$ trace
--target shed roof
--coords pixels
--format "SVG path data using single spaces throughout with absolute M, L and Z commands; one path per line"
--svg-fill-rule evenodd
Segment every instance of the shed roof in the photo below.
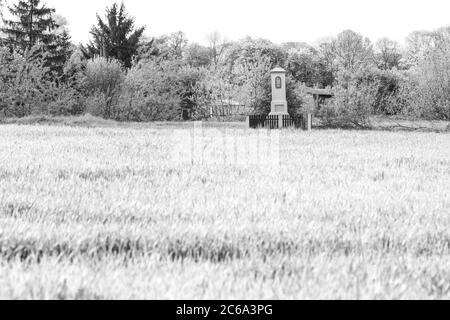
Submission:
M 317 95 L 327 97 L 332 97 L 333 95 L 333 94 L 330 90 L 326 89 L 319 89 L 307 87 L 306 89 L 306 93 L 314 95 Z

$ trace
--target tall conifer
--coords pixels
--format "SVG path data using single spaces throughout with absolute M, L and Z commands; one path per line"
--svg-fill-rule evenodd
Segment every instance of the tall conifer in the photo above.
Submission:
M 87 57 L 102 56 L 108 58 L 114 58 L 122 62 L 125 67 L 131 67 L 133 57 L 138 53 L 140 43 L 145 27 L 135 28 L 134 19 L 127 14 L 124 4 L 119 5 L 115 2 L 111 7 L 106 9 L 106 21 L 97 14 L 97 25 L 92 27 L 91 32 L 93 39 L 88 45 L 84 52 Z
M 55 10 L 40 4 L 41 0 L 20 0 L 18 3 L 8 7 L 10 14 L 17 19 L 11 20 L 3 19 L 4 26 L 1 30 L 6 37 L 6 43 L 23 50 L 30 49 L 37 44 L 49 45 L 50 43 L 54 41 L 54 34 L 51 32 L 57 27 L 52 17 Z
M 4 35 L 4 44 L 23 51 L 28 50 L 37 45 L 41 47 L 41 52 L 45 57 L 46 64 L 50 70 L 62 75 L 63 67 L 71 52 L 71 48 L 70 37 L 66 31 L 60 34 L 56 33 L 58 26 L 53 17 L 56 9 L 48 8 L 45 4 L 41 4 L 41 0 L 21 0 L 8 8 L 13 20 L 3 19 L 4 25 L 1 29 Z

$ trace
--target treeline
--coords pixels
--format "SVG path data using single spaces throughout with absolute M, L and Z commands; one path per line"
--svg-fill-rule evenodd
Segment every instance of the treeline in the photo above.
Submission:
M 97 16 L 97 24 L 91 28 L 92 39 L 89 44 L 76 46 L 72 44 L 64 19 L 38 0 L 21 0 L 7 8 L 12 19 L 5 19 L 0 32 L 0 114 L 4 117 L 24 117 L 30 115 L 77 115 L 85 113 L 121 121 L 180 120 L 185 109 L 195 119 L 227 114 L 231 107 L 243 106 L 246 113 L 269 113 L 271 97 L 269 71 L 277 65 L 288 71 L 288 101 L 291 114 L 315 108 L 310 96 L 305 93 L 305 87 L 329 88 L 335 95 L 314 112 L 330 125 L 369 126 L 371 115 L 397 115 L 417 118 L 450 120 L 450 28 L 444 28 L 431 32 L 414 32 L 408 37 L 405 49 L 390 39 L 383 39 L 374 44 L 370 40 L 351 30 L 346 30 L 334 37 L 315 46 L 299 42 L 275 44 L 268 40 L 247 38 L 234 42 L 225 40 L 217 33 L 208 34 L 208 46 L 188 42 L 182 31 L 149 40 L 144 36 L 145 28 L 136 26 L 133 19 L 126 11 L 124 5 L 115 4 L 107 9 L 104 17 Z

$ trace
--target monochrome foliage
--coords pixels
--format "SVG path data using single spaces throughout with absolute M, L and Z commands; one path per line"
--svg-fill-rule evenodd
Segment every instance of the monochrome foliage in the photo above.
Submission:
M 315 46 L 300 42 L 290 42 L 277 45 L 267 40 L 247 37 L 238 41 L 227 41 L 217 32 L 208 33 L 206 46 L 189 42 L 185 34 L 181 31 L 151 39 L 144 36 L 145 27 L 137 27 L 123 4 L 114 4 L 106 10 L 105 18 L 97 17 L 97 24 L 91 28 L 92 41 L 85 46 L 73 46 L 63 18 L 57 16 L 54 9 L 49 8 L 39 0 L 20 0 L 8 7 L 13 20 L 6 20 L 2 29 L 0 70 L 4 84 L 1 89 L 1 109 L 3 117 L 24 117 L 31 114 L 57 115 L 90 113 L 104 118 L 127 121 L 180 120 L 187 115 L 192 119 L 234 115 L 237 119 L 247 114 L 266 114 L 270 111 L 271 93 L 269 71 L 278 66 L 287 70 L 287 94 L 290 113 L 295 114 L 309 110 L 325 124 L 335 126 L 370 127 L 370 117 L 379 115 L 442 120 L 450 119 L 449 103 L 450 99 L 450 43 L 449 28 L 443 28 L 430 32 L 413 32 L 409 37 L 404 51 L 398 43 L 387 38 L 381 39 L 374 44 L 362 35 L 351 30 L 345 30 L 334 37 Z M 328 88 L 335 97 L 324 104 L 315 104 L 305 93 L 305 87 Z

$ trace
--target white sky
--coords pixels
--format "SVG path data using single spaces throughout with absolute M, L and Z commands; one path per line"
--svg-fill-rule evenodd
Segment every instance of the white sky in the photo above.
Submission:
M 450 0 L 444 0 L 275 0 L 123 0 L 129 13 L 135 17 L 138 25 L 147 25 L 147 36 L 156 36 L 180 30 L 185 32 L 190 41 L 204 43 L 206 33 L 217 31 L 231 40 L 237 40 L 247 35 L 257 38 L 260 37 L 269 39 L 276 43 L 291 41 L 301 41 L 312 43 L 321 38 L 334 35 L 348 28 L 367 36 L 374 41 L 385 36 L 403 43 L 408 34 L 416 30 L 431 30 L 443 26 L 450 25 Z M 99 13 L 103 16 L 105 7 L 115 0 L 42 0 L 68 19 L 70 31 L 75 43 L 86 42 L 89 38 L 89 30 L 96 20 L 95 14 Z

